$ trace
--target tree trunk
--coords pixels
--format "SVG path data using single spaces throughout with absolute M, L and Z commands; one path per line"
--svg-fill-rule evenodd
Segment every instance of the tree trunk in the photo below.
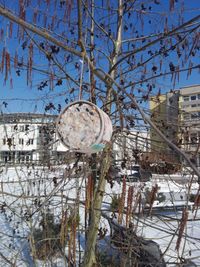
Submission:
M 89 267 L 93 266 L 96 262 L 95 251 L 96 242 L 98 233 L 98 229 L 101 216 L 101 209 L 103 197 L 105 191 L 106 179 L 106 175 L 110 166 L 110 148 L 110 144 L 105 150 L 103 154 L 103 159 L 101 167 L 101 172 L 97 189 L 96 188 L 93 205 L 91 212 L 91 221 L 87 237 L 87 240 L 85 253 L 83 266 L 85 267 Z

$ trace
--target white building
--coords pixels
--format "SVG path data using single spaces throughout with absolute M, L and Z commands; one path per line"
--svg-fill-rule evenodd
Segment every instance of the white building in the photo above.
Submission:
M 113 145 L 113 155 L 116 161 L 122 161 L 125 159 L 126 161 L 130 161 L 130 163 L 137 163 L 137 158 L 141 153 L 150 151 L 150 144 L 149 133 L 146 131 L 142 131 L 144 132 L 134 130 L 130 131 L 128 131 L 124 130 L 118 134 L 115 141 Z
M 55 131 L 55 121 L 58 116 L 52 115 L 41 114 L 23 113 L 15 113 L 11 114 L 0 114 L 0 133 L 1 137 L 0 144 L 0 163 L 17 163 L 40 162 L 46 162 L 53 159 L 59 160 L 59 157 L 66 153 L 67 149 L 58 141 Z
M 62 162 L 63 158 L 67 158 L 67 149 L 61 142 L 56 134 L 55 127 L 55 123 L 58 115 L 37 114 L 29 113 L 14 113 L 10 114 L 0 114 L 0 133 L 1 137 L 0 144 L 0 164 L 6 164 L 39 163 L 39 164 L 51 162 L 57 163 Z M 137 153 L 149 151 L 150 141 L 147 132 L 132 131 L 128 132 L 124 130 L 118 134 L 115 142 L 113 145 L 113 155 L 115 161 L 121 161 L 125 158 L 133 162 L 137 157 Z

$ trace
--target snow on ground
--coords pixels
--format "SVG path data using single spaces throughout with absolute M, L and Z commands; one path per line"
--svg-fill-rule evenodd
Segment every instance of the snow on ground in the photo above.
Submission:
M 16 167 L 4 168 L 0 170 L 0 223 L 1 227 L 0 232 L 0 256 L 2 263 L 0 260 L 0 266 L 11 266 L 7 258 L 12 262 L 16 262 L 16 266 L 35 266 L 30 255 L 29 246 L 29 236 L 31 229 L 40 227 L 41 217 L 41 211 L 50 212 L 54 214 L 56 219 L 62 217 L 62 212 L 72 210 L 74 212 L 75 208 L 74 204 L 78 194 L 80 200 L 85 200 L 85 183 L 83 178 L 79 179 L 67 179 L 68 172 L 68 168 L 56 166 L 50 169 L 48 168 L 37 167 Z M 55 266 L 65 266 L 63 259 L 54 259 Z M 84 209 L 81 203 L 79 212 L 82 223 L 84 223 Z M 38 261 L 38 266 L 53 266 L 52 263 L 45 262 L 45 265 L 41 262 Z
M 146 238 L 155 240 L 159 244 L 165 259 L 169 266 L 174 266 L 176 265 L 170 264 L 178 259 L 189 259 L 193 261 L 197 265 L 195 266 L 200 266 L 200 211 L 197 215 L 195 220 L 188 221 L 186 227 L 184 234 L 182 238 L 181 245 L 179 251 L 176 250 L 177 234 L 177 230 L 179 226 L 179 222 L 175 220 L 181 217 L 181 212 L 177 212 L 179 213 L 161 214 L 170 216 L 168 218 L 160 216 L 156 216 L 144 218 L 140 219 L 138 230 L 138 232 Z M 192 219 L 194 215 L 190 210 L 189 218 Z
M 16 259 L 16 266 L 33 266 L 32 258 L 30 255 L 29 246 L 27 237 L 31 229 L 39 226 L 40 219 L 40 215 L 39 211 L 48 207 L 56 216 L 61 217 L 61 211 L 68 208 L 68 204 L 74 210 L 74 201 L 78 195 L 80 202 L 85 200 L 85 179 L 81 178 L 75 178 L 67 179 L 68 169 L 63 166 L 56 166 L 52 169 L 39 167 L 9 168 L 0 170 L 0 226 L 0 253 L 12 261 Z M 138 234 L 142 235 L 157 242 L 160 246 L 163 253 L 166 251 L 164 255 L 166 261 L 171 262 L 178 257 L 194 259 L 195 263 L 200 266 L 200 231 L 200 212 L 197 213 L 196 220 L 192 220 L 187 223 L 187 228 L 186 236 L 181 243 L 182 247 L 178 254 L 175 248 L 179 223 L 177 219 L 181 217 L 181 211 L 174 212 L 175 209 L 164 213 L 165 216 L 148 216 L 137 218 L 138 226 Z M 165 196 L 161 202 L 157 200 L 154 203 L 153 208 L 182 206 L 187 204 L 192 205 L 188 200 L 188 195 L 197 193 L 198 185 L 194 183 L 189 188 L 188 183 L 179 184 L 180 182 L 168 179 L 157 179 L 155 176 L 151 182 L 143 183 L 126 183 L 126 192 L 130 186 L 134 186 L 134 195 L 136 196 L 138 191 L 141 191 L 143 196 L 143 206 L 145 206 L 145 192 L 151 189 L 155 184 L 158 184 L 158 193 L 162 193 Z M 113 194 L 120 195 L 122 191 L 122 182 L 115 182 L 113 187 L 107 184 L 104 200 L 103 209 L 110 208 L 110 204 L 112 200 Z M 84 205 L 80 205 L 80 216 L 81 224 L 84 225 L 85 217 Z M 0 256 L 1 259 L 0 266 L 11 266 Z M 102 226 L 108 228 L 108 222 L 102 218 Z M 57 266 L 64 266 L 62 259 L 57 259 Z M 84 248 L 84 239 L 81 234 L 81 243 L 82 251 Z M 191 209 L 189 212 L 190 220 L 194 217 Z M 87 173 L 83 173 L 82 177 L 87 176 Z M 34 214 L 31 218 L 29 214 Z M 39 262 L 39 266 L 43 266 Z
M 153 240 L 159 244 L 165 260 L 169 264 L 166 266 L 177 266 L 172 262 L 179 262 L 185 259 L 190 259 L 198 266 L 200 266 L 200 210 L 196 214 L 193 210 L 193 204 L 195 203 L 189 201 L 189 195 L 197 193 L 199 186 L 196 182 L 191 184 L 185 183 L 181 184 L 171 179 L 163 180 L 165 179 L 154 179 L 151 181 L 144 184 L 138 183 L 127 183 L 127 192 L 129 186 L 134 186 L 135 196 L 138 191 L 142 191 L 144 195 L 146 190 L 151 190 L 153 186 L 158 185 L 158 193 L 161 193 L 165 196 L 161 203 L 158 200 L 154 201 L 152 216 L 145 215 L 142 217 L 136 217 L 134 223 L 137 227 L 138 234 L 148 239 Z M 185 231 L 181 243 L 179 251 L 175 250 L 177 239 L 177 235 L 179 230 L 180 222 L 179 220 L 182 216 L 182 211 L 178 210 L 188 206 L 189 211 L 189 220 L 186 225 Z M 106 188 L 107 195 L 106 198 L 106 202 L 110 202 L 112 194 L 117 194 L 122 191 L 122 186 L 115 184 L 113 188 Z

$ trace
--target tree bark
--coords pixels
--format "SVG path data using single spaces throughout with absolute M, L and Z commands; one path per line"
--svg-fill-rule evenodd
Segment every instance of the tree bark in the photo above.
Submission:
M 89 267 L 93 266 L 96 262 L 95 249 L 98 232 L 98 229 L 101 216 L 101 210 L 102 202 L 105 190 L 106 180 L 106 175 L 110 166 L 110 154 L 111 144 L 109 144 L 107 148 L 105 150 L 103 154 L 103 160 L 101 166 L 101 174 L 100 176 L 98 185 L 96 190 L 95 193 L 93 204 L 93 206 L 91 210 L 91 222 L 89 226 L 87 240 L 83 266 L 85 267 Z
M 98 231 L 101 215 L 101 209 L 103 197 L 105 191 L 106 179 L 106 175 L 109 169 L 110 165 L 111 144 L 110 143 L 105 151 L 105 156 L 101 165 L 102 166 L 98 185 L 97 189 L 95 193 L 94 201 L 91 213 L 91 223 L 88 230 L 87 244 L 84 258 L 84 262 L 83 267 L 92 267 L 96 263 L 95 248 L 97 239 Z M 121 47 L 122 33 L 122 29 L 123 7 L 123 0 L 118 0 L 118 20 L 116 36 L 116 40 L 113 53 L 113 57 L 110 68 L 111 67 L 116 64 Z M 112 87 L 112 83 L 109 83 L 107 90 L 107 97 L 106 101 L 108 104 L 106 107 L 108 114 L 111 110 Z M 115 68 L 111 73 L 112 81 L 115 77 Z

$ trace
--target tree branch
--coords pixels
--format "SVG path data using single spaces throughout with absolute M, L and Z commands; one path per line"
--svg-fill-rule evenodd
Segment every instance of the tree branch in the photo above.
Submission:
M 114 69 L 122 62 L 129 57 L 132 56 L 132 55 L 145 50 L 148 47 L 155 44 L 164 39 L 174 34 L 179 30 L 185 27 L 190 26 L 191 26 L 191 23 L 200 19 L 200 15 L 197 16 L 190 20 L 180 26 L 179 26 L 172 30 L 167 33 L 163 33 L 162 36 L 156 39 L 141 47 L 140 47 L 129 53 L 118 61 L 115 65 L 113 65 L 111 69 L 110 69 L 108 73 L 110 74 L 113 70 Z

